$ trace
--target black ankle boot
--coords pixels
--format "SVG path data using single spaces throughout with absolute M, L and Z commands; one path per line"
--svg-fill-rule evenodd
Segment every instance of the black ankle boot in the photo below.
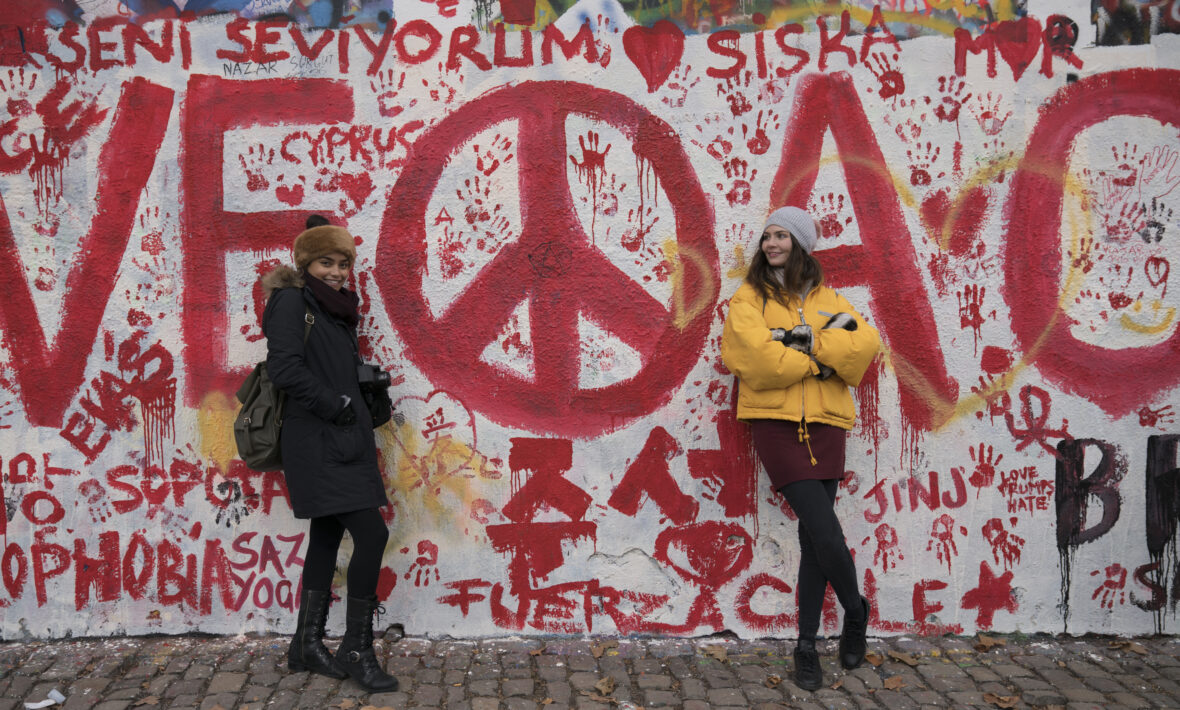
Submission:
M 796 685 L 804 690 L 813 691 L 818 689 L 823 685 L 822 671 L 819 658 L 814 639 L 799 639 L 794 652 L 794 662 L 795 666 L 794 679 Z
M 841 662 L 844 668 L 850 670 L 857 668 L 864 660 L 866 652 L 866 639 L 867 627 L 871 608 L 867 598 L 861 597 L 863 616 L 854 620 L 846 610 L 845 614 L 844 623 L 839 645 L 839 653 Z
M 288 669 L 294 672 L 307 671 L 339 679 L 347 678 L 348 674 L 338 666 L 335 660 L 323 643 L 324 632 L 331 596 L 330 592 L 303 589 L 297 620 L 297 627 L 288 650 Z
M 374 651 L 372 626 L 374 613 L 379 609 L 375 598 L 357 598 L 349 596 L 347 600 L 346 625 L 346 633 L 337 651 L 336 661 L 356 682 L 369 692 L 394 692 L 398 686 L 396 678 L 385 673 L 378 660 Z

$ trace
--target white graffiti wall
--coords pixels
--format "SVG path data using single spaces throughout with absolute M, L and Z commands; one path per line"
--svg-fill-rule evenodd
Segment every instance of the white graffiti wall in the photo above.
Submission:
M 307 528 L 292 517 L 281 472 L 253 472 L 236 459 L 231 430 L 237 385 L 264 352 L 260 275 L 290 259 L 289 246 L 310 213 L 324 214 L 356 235 L 364 357 L 390 372 L 400 421 L 378 430 L 391 536 L 380 581 L 385 606 L 410 634 L 467 637 L 514 633 L 792 636 L 795 632 L 796 520 L 753 457 L 747 426 L 734 420 L 734 379 L 718 358 L 722 321 L 771 207 L 805 205 L 825 226 L 818 253 L 829 280 L 882 332 L 884 349 L 855 396 L 859 410 L 837 508 L 873 611 L 870 634 L 1010 632 L 1175 633 L 1178 592 L 1180 292 L 1170 284 L 1170 264 L 1180 264 L 1180 39 L 1174 4 L 1002 3 L 788 4 L 312 0 L 238 3 L 28 0 L 0 12 L 0 633 L 5 639 L 151 633 L 285 631 L 293 627 Z M 823 628 L 835 633 L 840 617 L 832 596 Z

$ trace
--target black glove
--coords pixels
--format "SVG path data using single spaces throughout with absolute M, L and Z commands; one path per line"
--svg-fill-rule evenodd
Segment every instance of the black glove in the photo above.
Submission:
M 338 426 L 349 426 L 356 423 L 356 416 L 355 412 L 351 406 L 351 399 L 345 395 L 340 395 L 343 402 L 343 408 L 332 418 L 331 422 Z
M 840 312 L 832 316 L 823 327 L 822 329 L 844 329 L 850 331 L 854 331 L 858 329 L 858 324 L 854 317 L 850 314 L 845 312 Z
M 392 411 L 393 407 L 392 402 L 387 390 L 384 388 L 374 390 L 361 390 L 366 402 L 367 408 L 371 416 L 374 429 L 386 423 L 392 418 Z

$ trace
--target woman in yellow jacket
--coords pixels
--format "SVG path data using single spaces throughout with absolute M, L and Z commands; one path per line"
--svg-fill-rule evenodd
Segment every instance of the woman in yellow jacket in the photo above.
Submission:
M 800 564 L 797 585 L 799 639 L 794 653 L 796 685 L 812 691 L 822 686 L 822 674 L 815 643 L 826 586 L 830 583 L 844 609 L 844 622 L 839 655 L 844 668 L 853 669 L 863 661 L 870 606 L 860 593 L 855 566 L 833 507 L 839 483 L 845 474 L 845 440 L 856 418 L 850 387 L 857 386 L 879 349 L 879 336 L 840 294 L 823 285 L 822 267 L 812 254 L 820 235 L 820 225 L 805 211 L 797 207 L 783 207 L 770 214 L 743 284 L 731 300 L 720 349 L 724 364 L 739 378 L 737 417 L 751 424 L 753 443 L 775 489 L 782 493 L 799 519 Z

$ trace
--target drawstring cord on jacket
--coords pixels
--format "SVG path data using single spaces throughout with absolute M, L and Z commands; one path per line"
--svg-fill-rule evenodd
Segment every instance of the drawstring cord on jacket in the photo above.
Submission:
M 804 443 L 807 448 L 811 465 L 816 466 L 818 462 L 814 455 L 810 445 L 810 435 L 807 428 L 806 415 L 806 400 L 805 396 L 806 390 L 804 382 L 800 382 L 800 395 L 801 399 L 800 404 L 801 419 L 797 430 L 800 443 Z M 806 324 L 802 306 L 802 299 L 801 297 L 798 312 L 801 323 Z
M 813 453 L 810 444 L 810 435 L 807 429 L 807 424 L 805 418 L 799 422 L 798 433 L 800 443 L 805 443 L 809 453 L 810 462 L 812 466 L 816 466 L 818 462 Z

